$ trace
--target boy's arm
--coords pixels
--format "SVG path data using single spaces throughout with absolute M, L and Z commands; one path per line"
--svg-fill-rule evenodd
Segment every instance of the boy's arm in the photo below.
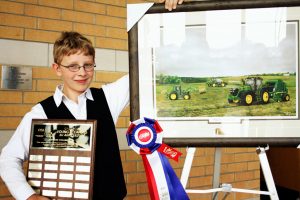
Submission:
M 0 162 L 0 171 L 1 177 L 5 183 L 11 194 L 14 198 L 18 200 L 22 200 L 26 199 L 30 196 L 35 193 L 31 186 L 27 183 L 26 178 L 23 171 L 22 164 L 23 162 L 20 160 L 6 157 L 1 155 Z
M 23 141 L 26 136 L 23 136 L 23 131 L 30 132 L 30 128 L 29 130 L 26 126 L 26 122 L 27 123 L 31 124 L 31 121 L 25 116 L 24 118 L 16 130 L 14 134 L 7 144 L 2 150 L 0 158 L 0 174 L 2 178 L 9 190 L 12 195 L 17 199 L 26 199 L 34 193 L 34 191 L 27 182 L 23 170 L 23 162 L 28 153 L 28 149 L 27 152 Z M 29 138 L 28 138 L 27 142 L 29 142 Z
M 122 111 L 129 103 L 129 75 L 127 74 L 113 83 L 105 85 L 102 87 L 112 116 L 115 123 L 116 124 L 119 115 Z
M 41 115 L 43 111 L 38 110 L 38 112 L 32 111 L 26 114 L 19 125 L 14 134 L 11 138 L 7 144 L 2 150 L 0 157 L 0 174 L 2 179 L 5 183 L 10 192 L 15 199 L 20 200 L 24 200 L 28 198 L 35 193 L 35 192 L 27 182 L 26 177 L 23 170 L 23 162 L 27 159 L 28 155 L 30 137 L 31 125 L 32 118 L 44 118 L 44 115 Z

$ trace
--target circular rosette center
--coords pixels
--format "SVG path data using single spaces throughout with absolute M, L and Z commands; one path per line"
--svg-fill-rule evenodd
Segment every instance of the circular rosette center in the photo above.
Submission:
M 157 134 L 155 129 L 150 125 L 145 123 L 141 123 L 134 128 L 132 132 L 132 142 L 137 146 L 141 148 L 147 148 L 151 150 L 152 151 L 157 149 L 158 148 L 155 142 L 156 142 Z M 156 149 L 153 149 L 154 148 Z

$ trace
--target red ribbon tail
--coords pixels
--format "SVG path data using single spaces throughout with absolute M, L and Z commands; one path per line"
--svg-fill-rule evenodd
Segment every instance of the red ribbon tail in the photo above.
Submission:
M 143 162 L 146 174 L 148 185 L 149 192 L 151 199 L 152 200 L 159 200 L 158 192 L 156 184 L 154 177 L 154 175 L 149 163 L 146 157 L 146 155 L 142 155 Z

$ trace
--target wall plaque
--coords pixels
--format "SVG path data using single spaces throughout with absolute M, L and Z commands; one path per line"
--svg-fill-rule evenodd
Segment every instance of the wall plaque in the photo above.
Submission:
M 96 120 L 42 120 L 32 119 L 31 136 L 28 163 L 27 179 L 29 183 L 38 194 L 54 199 L 92 199 L 93 187 L 93 180 L 96 133 Z
M 7 89 L 26 90 L 31 90 L 32 88 L 32 69 L 31 67 L 19 66 L 9 66 L 3 65 L 2 68 L 2 74 L 1 85 L 1 89 Z

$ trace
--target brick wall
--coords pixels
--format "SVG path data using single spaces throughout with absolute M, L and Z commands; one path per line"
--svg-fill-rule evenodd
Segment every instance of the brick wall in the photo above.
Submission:
M 61 31 L 70 30 L 79 31 L 90 38 L 95 46 L 95 47 L 113 49 L 127 50 L 126 16 L 126 0 L 100 0 L 92 1 L 70 0 L 22 0 L 10 1 L 0 0 L 0 38 L 5 38 L 30 41 L 48 42 L 51 43 L 56 39 Z
M 98 50 L 107 50 L 105 53 L 112 51 L 121 51 L 127 52 L 126 13 L 126 4 L 131 3 L 144 2 L 136 0 L 28 0 L 0 0 L 0 39 L 4 39 L 10 41 L 16 41 L 39 42 L 51 45 L 60 33 L 65 30 L 72 30 L 81 32 L 90 39 Z M 22 116 L 37 102 L 52 94 L 56 85 L 60 82 L 49 67 L 49 64 L 32 66 L 33 70 L 33 89 L 29 91 L 14 91 L 0 90 L 0 134 L 0 138 L 8 131 L 13 131 L 20 121 Z M 221 172 L 220 183 L 231 183 L 235 188 L 259 189 L 259 163 L 254 148 L 222 148 Z M 150 199 L 149 196 L 142 160 L 136 153 L 131 150 L 121 148 L 121 154 L 128 191 L 127 200 L 133 200 Z M 188 188 L 193 189 L 211 189 L 212 185 L 214 162 L 215 148 L 197 148 L 188 184 Z M 116 62 L 116 67 L 112 69 L 108 67 L 101 70 L 97 70 L 93 86 L 99 87 L 103 84 L 113 81 L 125 74 L 126 70 L 119 70 L 120 63 Z M 126 108 L 122 113 L 117 123 L 117 129 L 126 129 L 129 122 L 129 108 Z M 179 148 L 183 155 L 178 163 L 170 161 L 178 176 L 180 177 L 186 153 L 186 148 Z M 231 193 L 226 199 L 258 199 L 257 195 L 238 193 Z M 0 199 L 13 199 L 0 178 Z M 190 194 L 191 199 L 211 199 L 212 194 Z M 15 52 L 0 51 L 7 57 Z M 3 64 L 0 58 L 0 64 Z

